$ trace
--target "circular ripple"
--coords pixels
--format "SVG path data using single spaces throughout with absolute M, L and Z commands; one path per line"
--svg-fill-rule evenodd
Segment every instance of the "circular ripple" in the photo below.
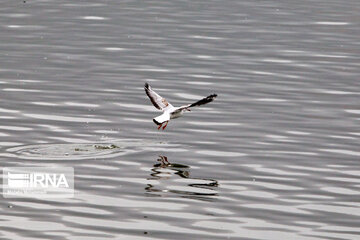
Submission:
M 24 159 L 43 160 L 79 160 L 86 159 L 105 158 L 109 158 L 126 155 L 127 154 L 147 150 L 150 148 L 158 148 L 159 146 L 169 148 L 173 148 L 178 145 L 172 144 L 156 143 L 137 140 L 117 140 L 112 142 L 108 142 L 80 144 L 46 144 L 32 145 L 9 148 L 7 151 L 14 153 L 20 158 Z

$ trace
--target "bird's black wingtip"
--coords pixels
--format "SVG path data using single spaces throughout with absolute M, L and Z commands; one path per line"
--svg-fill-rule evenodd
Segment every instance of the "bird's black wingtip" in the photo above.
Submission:
M 218 95 L 214 93 L 215 94 L 212 94 L 208 97 L 211 98 L 216 98 Z
M 149 88 L 149 85 L 146 81 L 145 84 L 144 88 L 145 86 L 145 88 Z

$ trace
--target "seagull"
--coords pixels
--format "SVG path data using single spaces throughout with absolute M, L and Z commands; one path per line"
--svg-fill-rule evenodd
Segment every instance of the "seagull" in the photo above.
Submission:
M 163 130 L 166 128 L 170 119 L 174 119 L 180 117 L 183 113 L 187 111 L 191 111 L 190 108 L 197 106 L 198 106 L 211 102 L 217 97 L 217 94 L 212 94 L 196 102 L 191 104 L 185 105 L 179 107 L 175 107 L 169 103 L 166 99 L 162 97 L 153 90 L 152 89 L 148 83 L 145 83 L 145 84 L 144 88 L 147 95 L 150 99 L 152 103 L 155 107 L 163 112 L 163 114 L 159 116 L 154 118 L 153 121 L 157 126 L 158 124 L 158 130 L 160 130 L 161 126 Z M 164 122 L 166 124 L 163 126 Z

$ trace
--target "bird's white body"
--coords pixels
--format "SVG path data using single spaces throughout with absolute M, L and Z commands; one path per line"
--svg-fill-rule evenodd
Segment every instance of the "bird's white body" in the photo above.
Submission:
M 179 109 L 182 107 L 176 108 L 172 107 L 172 108 L 167 109 L 159 116 L 153 119 L 157 122 L 160 123 L 162 123 L 168 121 L 172 119 L 178 118 L 181 117 L 186 110 L 184 109 Z
M 185 105 L 180 107 L 175 107 L 169 103 L 166 99 L 161 97 L 161 96 L 151 89 L 151 88 L 146 82 L 145 87 L 145 91 L 148 96 L 155 107 L 164 112 L 159 116 L 154 118 L 153 120 L 155 124 L 159 125 L 158 130 L 162 125 L 162 124 L 166 122 L 166 124 L 163 128 L 163 130 L 165 129 L 170 119 L 173 119 L 178 118 L 182 116 L 184 112 L 189 111 L 191 107 L 198 106 L 205 104 L 214 100 L 217 96 L 216 94 L 209 95 L 209 96 L 198 101 L 192 104 Z
M 168 112 L 164 112 L 163 114 L 157 117 L 156 117 L 153 119 L 155 123 L 162 123 L 167 121 L 171 119 L 170 113 Z

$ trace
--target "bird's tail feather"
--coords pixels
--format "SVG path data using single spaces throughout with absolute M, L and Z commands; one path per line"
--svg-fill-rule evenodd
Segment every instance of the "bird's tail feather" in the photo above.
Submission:
M 170 120 L 170 116 L 167 114 L 163 114 L 153 119 L 153 122 L 158 125 L 159 125 L 165 122 Z

